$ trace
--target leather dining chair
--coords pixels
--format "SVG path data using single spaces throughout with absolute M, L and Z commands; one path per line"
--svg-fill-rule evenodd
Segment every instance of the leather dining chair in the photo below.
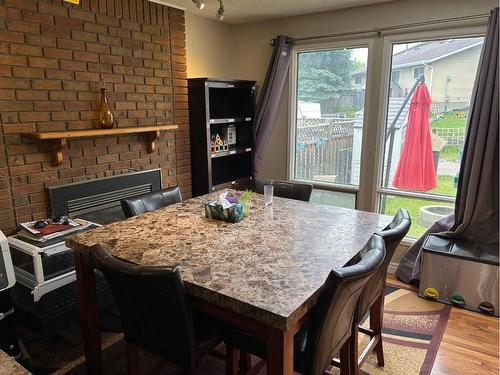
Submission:
M 173 187 L 148 193 L 124 199 L 121 200 L 121 205 L 126 218 L 129 218 L 137 215 L 156 210 L 169 205 L 181 202 L 182 199 L 179 187 Z
M 399 209 L 392 221 L 387 227 L 377 233 L 384 240 L 386 252 L 385 258 L 381 266 L 370 279 L 366 287 L 363 291 L 360 297 L 358 310 L 353 322 L 351 346 L 351 351 L 355 354 L 350 358 L 355 358 L 351 365 L 354 369 L 353 373 L 358 375 L 360 369 L 370 352 L 374 350 L 377 356 L 378 365 L 384 366 L 384 360 L 382 336 L 383 313 L 384 307 L 384 293 L 388 267 L 391 260 L 397 247 L 409 231 L 411 224 L 411 219 L 406 209 Z M 370 336 L 370 341 L 360 357 L 358 354 L 358 333 L 361 332 Z M 364 328 L 361 324 L 368 313 L 370 314 L 369 320 L 370 324 L 369 328 Z
M 259 178 L 255 178 L 254 187 L 254 191 L 258 193 L 263 194 L 265 185 L 274 185 L 274 195 L 280 197 L 309 202 L 313 188 L 313 184 L 291 182 Z
M 350 342 L 351 328 L 360 295 L 369 279 L 379 268 L 385 256 L 384 241 L 379 235 L 374 234 L 362 249 L 363 254 L 357 263 L 350 266 L 335 270 L 331 270 L 322 288 L 317 301 L 312 309 L 310 318 L 306 324 L 294 337 L 294 369 L 306 375 L 317 375 L 324 374 L 326 366 L 336 365 L 335 356 L 340 355 L 339 367 L 342 375 L 350 374 Z M 247 353 L 251 353 L 266 358 L 266 343 L 262 339 L 245 332 L 230 328 L 224 334 L 226 343 Z
M 90 249 L 92 258 L 96 265 L 102 272 L 111 289 L 121 317 L 126 345 L 128 369 L 128 374 L 139 374 L 139 368 L 137 347 L 164 358 L 180 367 L 188 374 L 198 374 L 200 358 L 209 352 L 222 341 L 218 324 L 203 316 L 193 314 L 186 300 L 185 288 L 178 267 L 152 266 L 141 266 L 121 260 L 115 257 L 99 245 L 95 245 Z

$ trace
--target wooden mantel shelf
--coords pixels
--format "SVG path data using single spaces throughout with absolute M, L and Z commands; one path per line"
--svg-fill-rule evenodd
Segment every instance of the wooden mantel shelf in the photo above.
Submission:
M 53 161 L 56 166 L 62 165 L 63 157 L 62 151 L 66 145 L 66 139 L 88 137 L 95 137 L 115 135 L 121 135 L 143 133 L 147 133 L 147 138 L 148 152 L 151 153 L 156 149 L 156 141 L 159 137 L 160 131 L 173 130 L 177 129 L 179 125 L 165 124 L 157 124 L 159 125 L 136 127 L 131 127 L 104 129 L 94 129 L 76 130 L 52 132 L 40 132 L 24 133 L 23 135 L 30 138 L 40 140 L 48 140 L 52 141 L 53 146 L 52 150 L 53 154 Z

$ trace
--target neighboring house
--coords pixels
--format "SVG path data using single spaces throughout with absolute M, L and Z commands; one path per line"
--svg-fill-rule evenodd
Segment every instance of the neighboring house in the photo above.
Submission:
M 472 38 L 452 39 L 420 43 L 395 54 L 392 60 L 391 85 L 391 97 L 400 97 L 405 95 L 411 88 L 420 74 L 424 74 L 432 99 L 434 103 L 453 103 L 454 107 L 468 104 L 482 47 L 483 37 Z M 355 81 L 364 82 L 364 72 L 356 71 L 352 73 L 353 87 L 357 86 Z
M 359 69 L 354 71 L 351 75 L 351 84 L 353 89 L 365 89 L 366 85 L 366 68 L 362 68 L 364 69 Z

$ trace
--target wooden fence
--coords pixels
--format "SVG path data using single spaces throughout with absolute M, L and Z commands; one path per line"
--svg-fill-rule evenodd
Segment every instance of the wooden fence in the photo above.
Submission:
M 364 89 L 360 90 L 356 90 L 345 90 L 340 93 L 339 97 L 335 98 L 325 99 L 320 102 L 321 106 L 321 114 L 337 114 L 342 112 L 347 109 L 352 110 L 358 110 L 364 107 L 365 93 Z
M 320 125 L 322 129 L 318 129 L 318 125 L 309 127 L 298 128 L 297 140 L 295 156 L 295 177 L 302 179 L 317 180 L 341 183 L 350 183 L 351 176 L 352 160 L 353 130 L 352 126 L 331 123 L 330 126 L 324 125 Z M 314 134 L 314 139 L 310 139 L 312 134 Z

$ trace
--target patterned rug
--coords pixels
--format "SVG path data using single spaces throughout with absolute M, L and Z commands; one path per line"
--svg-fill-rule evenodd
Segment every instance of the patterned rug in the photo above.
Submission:
M 414 290 L 387 284 L 386 289 L 383 331 L 385 367 L 378 367 L 375 355 L 371 355 L 362 368 L 362 373 L 376 375 L 380 374 L 397 375 L 405 374 L 412 375 L 426 375 L 430 374 L 440 344 L 444 333 L 451 310 L 450 306 L 422 299 L 417 296 Z M 366 345 L 368 340 L 364 335 L 360 335 L 360 346 Z
M 384 343 L 385 367 L 378 367 L 375 355 L 370 356 L 362 369 L 362 374 L 413 375 L 426 375 L 430 374 L 451 310 L 449 306 L 419 298 L 413 289 L 394 285 L 386 285 L 386 292 L 383 335 Z M 125 346 L 121 334 L 106 334 L 103 346 L 104 373 L 108 375 L 126 374 Z M 160 358 L 141 351 L 140 356 L 141 374 L 149 375 L 158 374 L 174 374 L 180 371 Z M 68 362 L 52 374 L 61 375 L 77 375 L 85 373 L 84 358 L 81 356 Z M 224 374 L 224 361 L 211 356 L 206 356 L 202 363 L 202 374 L 212 375 Z M 360 333 L 360 346 L 366 345 L 368 339 Z M 263 362 L 258 358 L 252 358 L 255 364 Z M 265 365 L 258 375 L 266 374 Z

